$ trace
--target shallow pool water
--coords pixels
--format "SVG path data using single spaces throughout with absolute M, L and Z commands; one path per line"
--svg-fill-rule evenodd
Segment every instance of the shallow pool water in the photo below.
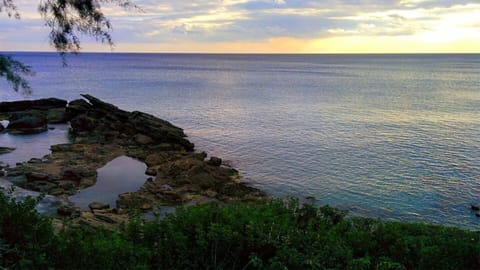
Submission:
M 16 185 L 12 191 L 12 183 L 5 179 L 0 177 L 0 189 L 8 194 L 8 196 L 13 197 L 17 200 L 21 201 L 28 197 L 36 198 L 41 194 L 38 192 L 32 191 L 21 188 Z M 37 205 L 35 208 L 39 213 L 46 215 L 53 215 L 57 213 L 57 208 L 61 205 L 61 201 L 56 197 L 50 195 L 46 195 Z
M 132 158 L 125 156 L 121 156 L 116 158 L 97 170 L 97 182 L 91 187 L 81 190 L 76 194 L 69 197 L 69 200 L 77 206 L 84 210 L 88 209 L 88 203 L 95 202 L 108 203 L 111 207 L 115 207 L 118 195 L 122 193 L 137 191 L 145 182 L 148 177 L 145 173 L 147 167 L 144 163 Z
M 52 145 L 66 143 L 70 142 L 68 133 L 69 125 L 65 124 L 57 124 L 53 125 L 49 125 L 49 131 L 37 134 L 21 135 L 14 135 L 6 133 L 0 133 L 0 146 L 15 148 L 15 150 L 7 154 L 0 155 L 0 162 L 13 166 L 18 162 L 22 162 L 30 160 L 32 158 L 40 158 L 50 153 L 50 146 Z

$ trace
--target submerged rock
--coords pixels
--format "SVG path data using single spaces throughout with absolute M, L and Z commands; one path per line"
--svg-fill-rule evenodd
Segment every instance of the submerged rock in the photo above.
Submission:
M 11 152 L 15 150 L 15 148 L 7 147 L 0 147 L 0 155 L 2 154 L 6 154 Z

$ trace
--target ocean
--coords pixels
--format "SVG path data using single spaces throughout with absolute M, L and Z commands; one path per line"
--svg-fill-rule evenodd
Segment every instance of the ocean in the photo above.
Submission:
M 153 114 L 183 128 L 197 149 L 222 158 L 240 171 L 244 181 L 275 196 L 284 198 L 314 196 L 317 204 L 327 204 L 348 210 L 351 214 L 391 220 L 420 221 L 476 229 L 480 228 L 480 221 L 470 209 L 470 203 L 480 203 L 480 55 L 268 55 L 83 53 L 67 57 L 67 67 L 63 67 L 61 58 L 55 53 L 10 53 L 33 68 L 37 75 L 29 79 L 34 93 L 26 98 L 13 91 L 7 83 L 0 82 L 0 100 L 34 99 L 53 96 L 70 100 L 80 98 L 80 93 L 89 93 L 126 110 L 138 110 Z M 38 155 L 48 150 L 45 144 L 66 141 L 65 136 L 50 130 L 51 136 L 44 136 L 43 143 L 37 145 L 35 140 L 0 135 L 0 144 L 20 142 L 26 150 L 38 148 Z

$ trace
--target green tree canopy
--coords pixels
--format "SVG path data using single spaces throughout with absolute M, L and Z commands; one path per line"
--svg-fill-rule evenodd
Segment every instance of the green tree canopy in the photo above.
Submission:
M 124 8 L 135 7 L 130 0 L 41 0 L 38 5 L 38 10 L 50 30 L 49 37 L 50 44 L 63 56 L 67 53 L 77 53 L 81 48 L 81 43 L 80 36 L 87 36 L 92 37 L 99 42 L 112 46 L 113 42 L 110 32 L 112 28 L 109 20 L 101 10 L 102 5 L 108 4 L 112 4 L 120 6 Z M 27 66 L 11 57 L 0 54 L 0 76 L 7 80 L 12 86 L 15 91 L 30 92 L 31 90 L 25 76 L 33 74 L 31 67 Z M 20 19 L 20 14 L 14 0 L 0 0 L 0 13 L 4 13 L 13 19 Z

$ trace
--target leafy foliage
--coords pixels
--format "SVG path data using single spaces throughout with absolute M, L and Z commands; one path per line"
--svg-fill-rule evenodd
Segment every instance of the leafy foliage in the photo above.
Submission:
M 13 269 L 43 268 L 48 265 L 47 256 L 51 249 L 54 239 L 53 229 L 48 218 L 39 215 L 35 210 L 35 205 L 41 197 L 37 200 L 29 197 L 23 201 L 19 201 L 11 199 L 0 190 L 0 268 Z
M 300 205 L 295 199 L 286 203 L 280 200 L 273 200 L 250 204 L 245 203 L 222 206 L 210 204 L 178 209 L 176 214 L 170 214 L 165 219 L 145 222 L 135 219 L 118 232 L 91 229 L 87 227 L 67 227 L 58 234 L 54 234 L 49 221 L 33 211 L 34 201 L 30 200 L 20 203 L 0 195 L 0 268 L 65 269 L 352 269 L 480 269 L 480 233 L 445 227 L 414 223 L 386 222 L 366 218 L 346 217 L 344 212 L 325 206 Z
M 18 92 L 21 89 L 25 93 L 30 93 L 31 89 L 28 82 L 24 77 L 26 75 L 32 75 L 34 74 L 29 66 L 26 66 L 22 63 L 13 59 L 9 56 L 0 55 L 0 77 L 4 77 L 12 86 L 14 90 Z

